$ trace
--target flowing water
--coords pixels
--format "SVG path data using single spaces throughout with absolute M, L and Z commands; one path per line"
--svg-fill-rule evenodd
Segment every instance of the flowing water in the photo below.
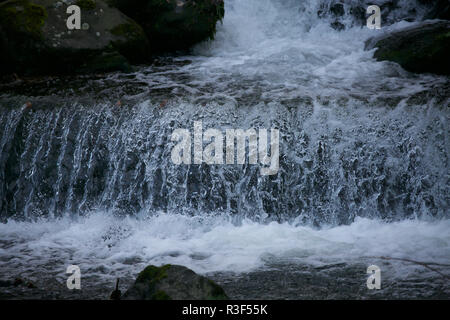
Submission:
M 393 63 L 374 61 L 372 51 L 364 51 L 364 41 L 375 34 L 412 24 L 421 18 L 424 9 L 413 1 L 400 1 L 400 7 L 389 12 L 388 21 L 409 18 L 375 31 L 357 25 L 347 6 L 359 1 L 346 1 L 346 14 L 339 18 L 346 30 L 338 32 L 329 25 L 335 19 L 329 14 L 319 19 L 317 11 L 329 9 L 331 1 L 226 0 L 226 14 L 214 41 L 198 45 L 190 55 L 162 57 L 133 73 L 72 79 L 60 78 L 29 84 L 26 88 L 5 90 L 0 99 L 0 279 L 28 278 L 37 284 L 37 289 L 2 288 L 0 297 L 106 298 L 118 276 L 126 286 L 146 264 L 182 264 L 214 279 L 234 298 L 450 298 L 450 258 L 449 77 L 410 74 Z M 171 161 L 172 132 L 179 128 L 193 129 L 194 121 L 202 121 L 204 129 L 280 129 L 280 167 L 277 175 L 261 177 L 259 165 L 176 165 Z M 65 286 L 67 265 L 79 264 L 82 274 L 82 292 L 70 292 Z M 373 263 L 382 268 L 382 291 L 369 291 L 366 286 L 366 268 Z

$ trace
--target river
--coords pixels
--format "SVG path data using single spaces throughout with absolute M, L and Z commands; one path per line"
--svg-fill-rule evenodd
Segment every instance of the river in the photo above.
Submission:
M 374 61 L 372 51 L 364 51 L 364 42 L 375 34 L 415 23 L 402 21 L 375 31 L 354 25 L 351 14 L 341 19 L 347 30 L 337 31 L 330 27 L 330 19 L 317 17 L 319 1 L 269 0 L 227 0 L 224 22 L 219 25 L 215 40 L 196 46 L 190 55 L 159 57 L 151 66 L 140 66 L 135 73 L 73 78 L 57 78 L 0 94 L 0 271 L 2 279 L 27 278 L 36 283 L 37 289 L 2 288 L 1 298 L 107 298 L 118 277 L 122 279 L 123 290 L 147 264 L 181 264 L 218 281 L 233 299 L 405 298 L 450 298 L 450 258 L 449 77 L 408 73 L 393 63 Z M 261 176 L 259 165 L 176 165 L 171 161 L 172 133 L 179 128 L 193 129 L 194 121 L 202 121 L 204 129 L 278 129 L 280 133 L 279 172 L 274 176 Z M 65 287 L 67 265 L 79 265 L 82 273 L 82 291 L 73 293 Z M 367 290 L 367 266 L 379 265 L 382 276 L 382 290 Z M 399 8 L 394 14 L 400 16 L 409 8 Z

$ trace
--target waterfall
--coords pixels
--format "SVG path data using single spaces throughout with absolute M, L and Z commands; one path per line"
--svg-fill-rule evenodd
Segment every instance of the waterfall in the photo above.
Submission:
M 448 262 L 449 174 L 449 138 L 448 77 L 411 74 L 392 63 L 374 61 L 371 52 L 364 51 L 364 41 L 378 32 L 412 24 L 423 17 L 427 8 L 416 1 L 395 1 L 398 7 L 383 7 L 383 30 L 370 30 L 362 25 L 354 9 L 369 2 L 362 0 L 342 1 L 344 11 L 338 15 L 331 9 L 338 1 L 254 0 L 226 0 L 226 15 L 214 40 L 195 46 L 191 55 L 159 58 L 155 63 L 130 74 L 113 74 L 101 79 L 85 77 L 73 80 L 70 85 L 61 80 L 21 92 L 8 91 L 0 94 L 0 222 L 0 232 L 5 241 L 18 242 L 9 253 L 22 256 L 32 247 L 37 257 L 49 255 L 48 242 L 69 250 L 63 256 L 94 270 L 106 256 L 122 265 L 170 262 L 181 263 L 201 272 L 220 270 L 248 270 L 262 263 L 264 254 L 286 252 L 295 257 L 312 256 L 311 262 L 322 261 L 324 254 L 339 259 L 347 249 L 357 256 L 365 254 L 375 238 L 393 253 L 406 246 L 407 254 Z M 182 127 L 191 131 L 195 121 L 202 121 L 204 129 L 278 129 L 280 133 L 280 167 L 277 175 L 261 176 L 259 164 L 210 165 L 206 164 L 176 165 L 170 160 L 175 143 L 171 138 L 174 131 Z M 337 20 L 346 30 L 336 31 L 331 24 Z M 428 251 L 436 243 L 448 243 L 440 249 Z M 267 238 L 278 239 L 279 243 L 268 244 Z M 17 238 L 29 239 L 29 247 Z M 383 6 L 388 1 L 370 1 Z
M 44 216 L 56 217 L 83 213 L 100 209 L 124 215 L 158 211 L 196 215 L 219 213 L 262 221 L 297 221 L 319 225 L 349 224 L 357 217 L 381 218 L 389 221 L 407 218 L 444 217 L 448 209 L 448 176 L 441 174 L 448 171 L 448 108 L 442 108 L 442 101 L 415 97 L 435 86 L 445 86 L 446 78 L 410 75 L 395 67 L 373 61 L 368 53 L 362 50 L 364 39 L 371 35 L 371 31 L 355 26 L 344 32 L 333 31 L 327 19 L 321 19 L 317 13 L 325 5 L 332 6 L 333 2 L 264 0 L 260 1 L 227 1 L 227 15 L 215 41 L 198 46 L 187 64 L 174 64 L 181 57 L 167 63 L 162 71 L 153 66 L 122 81 L 143 90 L 123 108 L 117 107 L 115 100 L 95 102 L 73 96 L 47 108 L 42 101 L 35 102 L 42 107 L 23 111 L 24 98 L 3 97 L 1 113 L 0 204 L 2 221 L 8 218 L 29 219 Z M 195 120 L 203 120 L 205 128 L 231 129 L 278 128 L 281 132 L 280 170 L 277 176 L 260 177 L 255 165 L 201 165 L 179 166 L 171 163 L 170 153 L 174 145 L 170 138 L 176 128 L 191 128 Z M 411 11 L 402 7 L 389 14 L 400 16 Z M 348 11 L 354 1 L 347 1 L 344 8 Z M 162 100 L 170 102 L 163 108 L 159 107 Z

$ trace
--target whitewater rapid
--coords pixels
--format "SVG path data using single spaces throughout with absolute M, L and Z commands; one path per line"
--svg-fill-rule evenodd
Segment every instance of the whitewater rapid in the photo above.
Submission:
M 332 227 L 317 229 L 286 223 L 272 223 L 264 225 L 247 220 L 237 225 L 224 217 L 192 217 L 164 214 L 139 219 L 133 218 L 117 219 L 106 213 L 97 213 L 76 220 L 65 218 L 51 221 L 23 222 L 12 222 L 0 225 L 2 247 L 0 251 L 2 270 L 12 273 L 19 269 L 32 270 L 36 275 L 40 272 L 63 273 L 66 265 L 75 264 L 87 273 L 97 272 L 111 279 L 135 274 L 147 264 L 181 264 L 201 273 L 222 271 L 237 272 L 249 272 L 276 262 L 290 263 L 299 265 L 308 264 L 318 267 L 331 264 L 376 261 L 382 256 L 445 264 L 450 264 L 450 221 L 431 222 L 407 221 L 388 223 L 366 219 L 359 219 L 349 226 Z M 407 277 L 404 266 L 397 270 L 399 276 Z M 410 265 L 411 270 L 417 269 L 418 265 Z

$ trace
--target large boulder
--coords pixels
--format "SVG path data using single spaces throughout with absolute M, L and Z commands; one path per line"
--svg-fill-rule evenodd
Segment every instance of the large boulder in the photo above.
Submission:
M 124 13 L 138 22 L 143 28 L 150 42 L 153 52 L 161 52 L 187 49 L 195 44 L 208 39 L 213 39 L 216 31 L 216 23 L 224 17 L 224 4 L 223 0 L 108 0 L 108 3 L 117 8 Z
M 1 37 L 0 46 L 0 67 L 7 72 L 32 74 L 73 73 L 99 72 L 117 70 L 126 71 L 130 69 L 129 63 L 145 61 L 149 55 L 149 45 L 142 28 L 131 19 L 115 8 L 109 7 L 103 0 L 67 0 L 63 1 L 45 0 L 11 0 L 0 3 L 0 33 Z M 66 12 L 67 7 L 72 4 L 77 4 L 81 9 L 81 21 L 83 27 L 79 30 L 68 30 L 66 22 L 69 16 Z
M 369 39 L 366 43 L 366 50 L 377 48 L 374 54 L 375 58 L 380 61 L 385 60 L 396 62 L 402 66 L 406 70 L 417 73 L 432 73 L 444 75 L 450 75 L 450 22 L 442 20 L 431 20 L 390 33 Z
M 126 300 L 223 300 L 228 299 L 223 289 L 211 280 L 197 274 L 191 270 L 185 267 L 176 265 L 166 265 L 161 267 L 151 266 L 146 267 L 138 276 L 134 284 L 125 293 L 122 298 Z

